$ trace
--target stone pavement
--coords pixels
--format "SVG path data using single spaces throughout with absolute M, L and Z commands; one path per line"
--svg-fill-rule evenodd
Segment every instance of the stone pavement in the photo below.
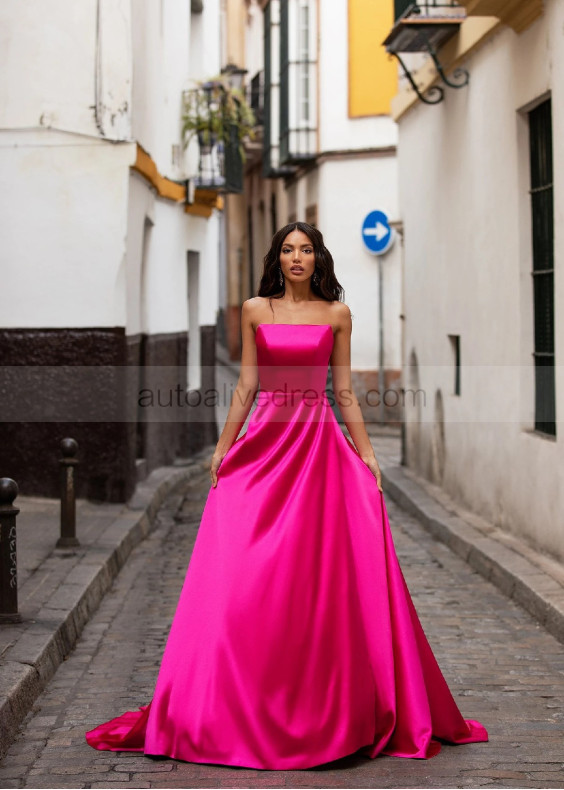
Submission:
M 490 732 L 490 743 L 444 746 L 440 754 L 428 761 L 383 757 L 372 759 L 352 756 L 314 769 L 279 772 L 151 759 L 138 754 L 97 752 L 86 745 L 83 732 L 99 723 L 149 701 L 209 487 L 208 471 L 202 469 L 187 485 L 185 496 L 171 495 L 157 516 L 156 528 L 134 551 L 85 629 L 69 659 L 62 664 L 28 716 L 21 733 L 0 767 L 0 787 L 54 788 L 293 787 L 370 787 L 393 788 L 496 787 L 561 788 L 564 784 L 564 652 L 562 646 L 529 615 L 440 542 L 385 494 L 385 499 L 400 561 L 425 631 L 464 716 L 481 720 Z
M 18 497 L 14 503 L 21 511 L 17 519 L 18 581 L 18 603 L 23 623 L 0 626 L 0 756 L 4 753 L 16 733 L 19 724 L 58 666 L 70 652 L 78 636 L 132 550 L 151 530 L 154 516 L 168 493 L 181 487 L 212 451 L 207 447 L 200 455 L 181 466 L 157 469 L 139 485 L 128 504 L 97 504 L 83 500 L 77 501 L 77 534 L 81 545 L 76 548 L 56 549 L 56 543 L 59 533 L 59 503 L 55 500 L 31 497 Z
M 564 568 L 561 562 L 535 550 L 523 540 L 503 529 L 498 528 L 453 501 L 443 489 L 421 478 L 410 469 L 399 465 L 399 441 L 389 433 L 376 432 L 371 440 L 381 465 L 384 490 L 418 520 L 433 536 L 447 545 L 487 579 L 522 606 L 560 641 L 564 643 Z

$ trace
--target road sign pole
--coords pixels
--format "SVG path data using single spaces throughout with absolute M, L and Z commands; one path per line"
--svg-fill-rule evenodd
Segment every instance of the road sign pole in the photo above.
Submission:
M 386 214 L 381 211 L 371 211 L 364 219 L 362 227 L 362 237 L 364 245 L 369 253 L 378 257 L 379 307 L 379 318 L 378 322 L 379 330 L 379 351 L 378 384 L 379 398 L 377 419 L 379 423 L 383 425 L 385 421 L 385 400 L 384 335 L 384 281 L 382 256 L 386 254 L 394 243 L 395 235 Z
M 379 379 L 378 383 L 379 395 L 379 401 L 378 418 L 380 423 L 383 424 L 385 419 L 384 412 L 384 395 L 385 391 L 384 376 L 384 319 L 383 312 L 384 308 L 383 287 L 383 264 L 382 257 L 378 256 L 378 263 L 379 285 Z

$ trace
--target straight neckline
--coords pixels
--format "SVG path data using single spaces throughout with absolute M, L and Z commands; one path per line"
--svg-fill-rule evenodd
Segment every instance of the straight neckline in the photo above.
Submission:
M 330 327 L 332 330 L 332 334 L 335 335 L 332 324 L 326 323 L 321 324 L 299 323 L 266 323 L 262 322 L 257 325 L 255 332 L 258 331 L 259 327 L 268 326 L 305 326 L 312 327 L 310 326 L 325 327 Z

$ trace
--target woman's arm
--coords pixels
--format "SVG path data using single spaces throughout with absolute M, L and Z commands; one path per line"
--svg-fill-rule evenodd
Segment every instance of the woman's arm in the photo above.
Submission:
M 333 391 L 346 426 L 360 456 L 375 476 L 380 492 L 382 492 L 381 473 L 367 432 L 359 403 L 352 389 L 350 352 L 352 325 L 350 310 L 344 303 L 339 310 L 339 322 L 335 333 L 334 346 L 330 361 L 332 372 Z
M 241 319 L 242 345 L 241 367 L 238 382 L 233 394 L 230 407 L 223 430 L 220 436 L 213 455 L 210 470 L 213 488 L 217 486 L 217 472 L 223 459 L 235 441 L 250 412 L 259 385 L 257 368 L 255 335 L 251 319 L 252 308 L 248 300 L 242 304 Z

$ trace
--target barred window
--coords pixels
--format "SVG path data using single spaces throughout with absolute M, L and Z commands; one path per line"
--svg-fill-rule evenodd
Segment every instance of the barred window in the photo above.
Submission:
M 554 249 L 552 137 L 551 102 L 549 98 L 529 113 L 530 169 L 530 185 L 532 220 L 532 237 L 534 329 L 535 392 L 535 430 L 552 435 L 556 434 L 554 331 Z

